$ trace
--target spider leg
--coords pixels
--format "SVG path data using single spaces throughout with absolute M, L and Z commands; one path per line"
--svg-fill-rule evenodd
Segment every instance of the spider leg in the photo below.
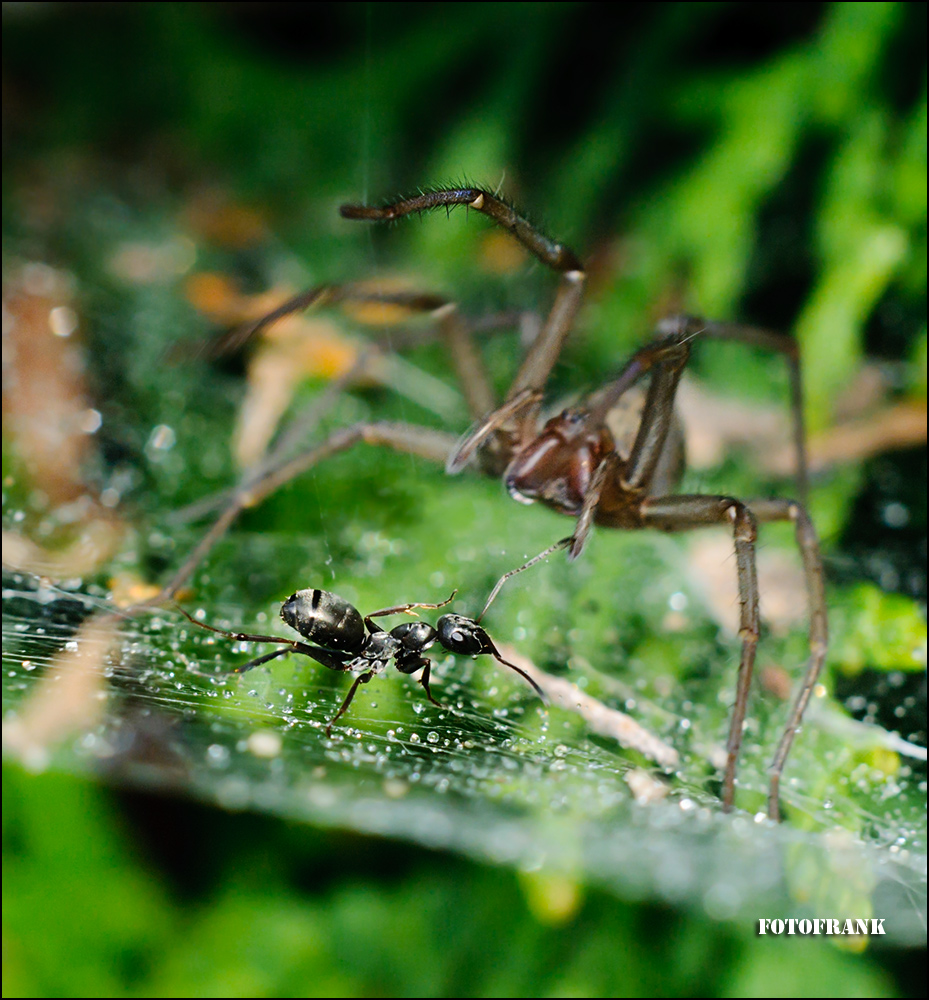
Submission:
M 628 460 L 620 470 L 615 460 L 612 468 L 603 471 L 604 461 L 592 481 L 574 535 L 570 556 L 575 557 L 581 550 L 592 522 L 615 527 L 639 527 L 631 513 L 629 503 L 621 500 L 631 494 L 647 495 L 664 456 L 665 447 L 674 419 L 674 402 L 681 376 L 690 356 L 691 343 L 700 336 L 734 340 L 779 351 L 785 355 L 789 363 L 798 484 L 802 496 L 806 494 L 807 474 L 802 412 L 802 391 L 797 347 L 794 341 L 783 335 L 751 327 L 720 323 L 687 316 L 676 316 L 662 321 L 658 326 L 659 338 L 635 353 L 616 380 L 599 394 L 587 417 L 589 427 L 604 422 L 608 413 L 622 395 L 649 372 L 650 380 L 640 423 Z M 611 510 L 602 503 L 606 493 L 616 509 Z
M 637 351 L 614 386 L 613 391 L 607 394 L 599 406 L 605 410 L 627 386 L 650 370 L 651 376 L 641 421 L 623 476 L 623 484 L 627 489 L 647 491 L 659 462 L 674 418 L 674 402 L 678 384 L 690 354 L 690 341 L 694 337 L 681 330 L 676 334 L 662 339 Z
M 451 475 L 459 472 L 482 445 L 490 452 L 482 463 L 483 470 L 492 475 L 502 474 L 520 444 L 533 437 L 542 399 L 542 389 L 561 351 L 581 304 L 586 274 L 579 268 L 563 274 L 553 306 L 538 337 L 532 343 L 518 371 L 502 405 L 482 418 L 459 443 L 447 462 L 446 469 Z
M 798 495 L 801 503 L 806 505 L 808 496 L 808 463 L 804 425 L 802 381 L 800 363 L 799 345 L 795 339 L 782 333 L 746 325 L 708 320 L 701 318 L 681 316 L 668 318 L 658 323 L 659 333 L 673 333 L 677 330 L 691 331 L 695 335 L 716 339 L 735 341 L 782 353 L 787 364 L 790 390 L 790 404 L 793 426 L 793 442 L 796 458 L 796 471 Z
M 547 237 L 505 202 L 486 190 L 475 187 L 464 187 L 437 190 L 398 200 L 382 207 L 348 204 L 340 206 L 340 214 L 347 219 L 366 221 L 393 221 L 405 216 L 444 207 L 448 209 L 462 205 L 486 215 L 512 234 L 527 250 L 552 269 L 561 272 L 581 269 L 580 261 L 568 247 Z
M 541 390 L 560 353 L 581 302 L 586 276 L 579 258 L 565 245 L 552 240 L 489 191 L 473 187 L 429 191 L 382 207 L 343 205 L 340 210 L 344 218 L 371 221 L 391 221 L 407 215 L 443 207 L 465 206 L 486 215 L 513 235 L 524 247 L 544 264 L 562 276 L 555 301 L 540 333 L 529 348 L 500 410 L 475 410 L 478 405 L 486 405 L 488 397 L 476 399 L 471 411 L 485 414 L 459 444 L 447 464 L 448 473 L 460 472 L 480 446 L 483 450 L 482 467 L 490 475 L 500 475 L 520 443 L 533 435 L 541 400 Z
M 419 456 L 442 464 L 453 444 L 452 436 L 433 429 L 411 424 L 382 422 L 360 423 L 334 431 L 326 440 L 267 472 L 261 479 L 244 490 L 243 506 L 254 506 L 287 482 L 328 458 L 345 450 L 360 442 L 372 445 L 386 446 L 403 453 Z
M 675 424 L 674 401 L 679 381 L 690 352 L 689 340 L 680 334 L 662 338 L 636 352 L 613 382 L 595 394 L 586 410 L 565 411 L 560 418 L 551 420 L 543 433 L 514 460 L 507 472 L 507 485 L 519 495 L 536 496 L 558 509 L 578 517 L 570 543 L 569 558 L 574 559 L 581 553 L 593 523 L 616 528 L 634 529 L 643 527 L 640 505 L 655 480 L 661 493 L 672 490 L 679 478 L 681 459 L 669 436 Z M 646 373 L 651 376 L 628 459 L 621 456 L 606 421 L 620 400 Z M 611 448 L 593 463 L 589 455 L 602 447 L 596 440 L 606 434 Z M 576 502 L 570 495 L 558 495 L 566 481 L 578 495 Z M 594 465 L 589 473 L 584 473 L 584 462 Z M 553 488 L 547 499 L 545 489 L 550 481 Z M 591 477 L 584 483 L 582 473 Z
M 436 310 L 434 315 L 471 416 L 474 421 L 480 421 L 496 407 L 497 402 L 483 358 L 475 343 L 473 335 L 497 332 L 504 329 L 519 328 L 522 342 L 535 343 L 541 328 L 541 319 L 533 312 L 504 312 L 465 322 L 455 305 L 450 303 L 443 309 Z
M 508 399 L 499 407 L 479 418 L 457 442 L 446 462 L 446 473 L 456 474 L 467 464 L 478 450 L 483 448 L 492 449 L 496 442 L 505 441 L 499 450 L 499 462 L 482 469 L 493 477 L 506 468 L 511 452 L 515 450 L 515 437 L 511 432 L 514 421 L 530 410 L 537 411 L 543 399 L 542 393 L 527 388 Z M 482 460 L 489 452 L 481 451 Z
M 490 411 L 495 406 L 495 396 L 482 358 L 475 344 L 468 326 L 462 318 L 456 305 L 449 303 L 435 314 L 441 335 L 458 378 L 459 383 L 470 413 L 475 419 Z
M 285 317 L 311 308 L 338 305 L 371 305 L 396 306 L 414 313 L 432 313 L 437 324 L 440 337 L 445 343 L 471 414 L 476 418 L 490 411 L 496 403 L 485 368 L 471 336 L 471 332 L 499 330 L 521 324 L 525 317 L 518 313 L 505 313 L 488 317 L 476 324 L 465 323 L 454 303 L 436 294 L 394 289 L 378 290 L 367 285 L 349 285 L 322 285 L 296 295 L 260 319 L 234 328 L 214 341 L 208 350 L 211 355 L 220 355 L 238 350 L 264 330 Z M 404 335 L 392 330 L 388 335 L 374 338 L 374 343 L 381 348 L 394 350 L 407 344 L 435 339 L 435 332 L 424 336 L 420 333 Z
M 480 614 L 474 620 L 475 624 L 479 623 L 500 591 L 507 580 L 512 577 L 538 563 L 557 550 L 566 547 L 571 543 L 572 539 L 568 537 L 560 540 L 519 567 L 505 573 L 497 582 L 491 592 Z
M 336 430 L 325 440 L 293 458 L 266 470 L 259 478 L 248 480 L 234 492 L 226 507 L 175 574 L 156 596 L 135 606 L 139 608 L 158 605 L 174 597 L 213 547 L 222 537 L 244 508 L 256 505 L 281 486 L 326 459 L 346 450 L 359 442 L 390 447 L 401 452 L 420 456 L 442 464 L 455 443 L 451 436 L 432 429 L 408 424 L 379 422 L 358 424 Z
M 408 309 L 412 312 L 432 312 L 447 305 L 447 299 L 433 294 L 401 290 L 380 291 L 366 287 L 346 285 L 322 285 L 298 294 L 258 320 L 236 327 L 213 342 L 211 353 L 217 355 L 232 352 L 241 348 L 261 332 L 281 319 L 293 314 L 314 307 L 343 304 L 395 305 Z
M 184 523 L 198 519 L 216 510 L 223 511 L 236 491 L 285 463 L 290 452 L 307 438 L 341 393 L 368 369 L 370 361 L 381 351 L 397 351 L 403 348 L 434 341 L 437 335 L 444 340 L 470 412 L 475 419 L 492 409 L 495 401 L 481 358 L 474 345 L 472 333 L 493 334 L 510 328 L 531 326 L 538 318 L 532 313 L 505 312 L 487 315 L 472 323 L 463 320 L 455 304 L 433 295 L 401 291 L 378 292 L 368 288 L 354 289 L 350 286 L 322 286 L 294 298 L 256 323 L 235 329 L 217 342 L 212 353 L 223 353 L 241 346 L 260 330 L 292 312 L 313 305 L 346 302 L 365 304 L 398 305 L 411 310 L 431 311 L 437 330 L 392 330 L 372 339 L 371 345 L 363 349 L 350 369 L 331 381 L 319 395 L 293 419 L 266 456 L 245 472 L 238 487 L 220 492 L 196 502 L 171 516 L 173 521 Z
M 827 650 L 828 630 L 823 568 L 816 532 L 809 515 L 800 503 L 782 499 L 749 501 L 750 508 L 759 522 L 790 520 L 794 523 L 796 538 L 803 565 L 810 608 L 809 634 L 810 658 L 798 693 L 792 707 L 770 769 L 771 780 L 768 806 L 769 818 L 779 820 L 779 789 L 785 763 L 823 664 Z
M 699 495 L 682 495 L 647 499 L 641 505 L 643 526 L 669 531 L 683 531 L 715 524 L 732 524 L 739 585 L 741 655 L 734 706 L 727 745 L 727 759 L 723 782 L 723 810 L 731 810 L 734 798 L 736 767 L 741 744 L 749 691 L 759 633 L 759 599 L 755 555 L 755 543 L 757 536 L 756 517 L 746 505 L 730 497 Z

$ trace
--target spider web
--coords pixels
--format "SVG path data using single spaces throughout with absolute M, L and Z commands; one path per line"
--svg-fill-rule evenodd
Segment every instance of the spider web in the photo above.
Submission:
M 106 591 L 78 581 L 58 587 L 31 575 L 8 573 L 4 581 L 4 712 L 6 745 L 30 765 L 93 773 L 119 783 L 180 791 L 228 808 L 258 810 L 321 825 L 401 838 L 525 870 L 556 870 L 630 896 L 698 907 L 715 919 L 753 919 L 774 913 L 888 915 L 887 932 L 898 942 L 918 942 L 925 931 L 925 770 L 918 760 L 903 758 L 893 777 L 866 763 L 877 750 L 893 756 L 903 742 L 877 727 L 854 724 L 826 699 L 816 699 L 790 765 L 784 796 L 789 821 L 776 827 L 762 818 L 767 763 L 778 734 L 774 719 L 751 720 L 740 770 L 740 810 L 728 817 L 720 814 L 713 765 L 724 739 L 730 686 L 705 680 L 657 700 L 652 683 L 624 684 L 585 670 L 583 654 L 570 659 L 572 679 L 629 712 L 682 755 L 680 765 L 667 774 L 644 757 L 590 731 L 576 713 L 541 704 L 516 676 L 466 657 L 438 658 L 433 689 L 446 708 L 429 705 L 416 683 L 391 671 L 363 687 L 330 739 L 322 731 L 345 692 L 345 678 L 295 655 L 238 676 L 228 671 L 255 650 L 197 629 L 171 609 L 115 618 Z M 528 590 L 507 605 L 494 624 L 494 637 L 545 650 L 531 622 L 516 609 Z M 532 602 L 556 619 L 565 575 L 563 563 L 553 562 L 531 583 Z M 677 545 L 621 544 L 627 558 L 675 561 Z M 209 620 L 239 624 L 240 610 L 219 601 Z M 69 733 L 62 743 L 48 737 L 48 726 Z M 702 686 L 713 693 L 696 702 L 690 696 Z
M 558 871 L 629 896 L 687 905 L 720 920 L 752 920 L 775 913 L 887 917 L 887 935 L 899 942 L 920 941 L 925 933 L 925 765 L 898 736 L 851 720 L 823 693 L 814 697 L 790 760 L 782 794 L 787 821 L 775 827 L 762 818 L 771 760 L 787 708 L 776 696 L 755 694 L 746 726 L 735 814 L 720 814 L 718 777 L 733 696 L 738 642 L 709 610 L 714 586 L 693 569 L 688 539 L 597 531 L 580 560 L 568 566 L 561 552 L 509 583 L 483 622 L 507 659 L 523 656 L 613 710 L 622 710 L 681 757 L 669 773 L 564 707 L 542 705 L 521 679 L 493 662 L 435 654 L 433 693 L 447 708 L 431 706 L 414 680 L 389 671 L 363 687 L 329 739 L 323 730 L 344 697 L 348 678 L 294 655 L 237 676 L 233 668 L 260 653 L 199 629 L 170 608 L 126 616 L 119 582 L 163 581 L 193 549 L 204 531 L 176 513 L 229 481 L 229 432 L 241 383 L 205 366 L 169 366 L 179 327 L 171 295 L 154 318 L 139 308 L 144 291 L 110 322 L 101 356 L 124 362 L 131 401 L 103 419 L 139 445 L 131 533 L 122 553 L 55 586 L 36 570 L 4 575 L 4 750 L 32 768 L 60 768 L 130 785 L 172 790 L 229 808 L 257 810 L 316 824 L 396 837 L 527 870 Z M 508 502 L 499 483 L 465 475 L 455 480 L 411 456 L 358 447 L 324 463 L 243 517 L 195 573 L 183 605 L 216 626 L 274 631 L 281 599 L 302 586 L 331 589 L 363 611 L 407 601 L 438 602 L 458 587 L 452 610 L 473 617 L 499 576 L 544 549 L 564 532 L 564 518 Z M 338 396 L 318 433 L 372 418 L 438 423 L 439 408 L 424 390 L 410 398 L 376 388 Z M 807 655 L 803 626 L 763 635 L 759 656 L 796 679 Z M 33 500 L 13 469 L 5 483 L 3 521 L 7 530 L 36 520 Z M 448 379 L 446 358 L 428 343 L 411 360 L 435 380 Z M 762 548 L 797 558 L 791 534 L 764 528 Z M 733 580 L 731 537 L 721 532 L 726 548 L 716 561 Z M 735 495 L 750 495 L 744 483 L 726 483 Z M 712 491 L 705 477 L 689 489 Z

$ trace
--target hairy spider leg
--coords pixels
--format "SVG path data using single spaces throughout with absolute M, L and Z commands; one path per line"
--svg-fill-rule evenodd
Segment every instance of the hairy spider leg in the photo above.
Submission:
M 345 218 L 368 221 L 390 221 L 412 214 L 444 207 L 464 206 L 488 216 L 502 228 L 510 232 L 524 247 L 544 264 L 562 276 L 554 303 L 540 332 L 527 351 L 502 406 L 492 411 L 485 406 L 492 400 L 483 369 L 468 350 L 468 365 L 462 365 L 454 351 L 452 357 L 462 384 L 468 386 L 479 380 L 486 390 L 480 401 L 484 409 L 471 408 L 479 423 L 459 442 L 447 463 L 447 472 L 460 472 L 480 447 L 481 467 L 486 473 L 500 476 L 519 444 L 533 436 L 542 401 L 542 389 L 560 353 L 582 301 L 586 275 L 580 259 L 565 245 L 549 238 L 505 202 L 486 190 L 474 186 L 428 192 L 381 207 L 345 205 L 339 210 Z
M 369 221 L 393 221 L 407 215 L 435 209 L 462 206 L 483 213 L 507 231 L 544 264 L 562 276 L 554 304 L 539 336 L 532 343 L 501 406 L 490 409 L 492 397 L 487 376 L 466 332 L 456 326 L 453 314 L 445 334 L 447 343 L 460 345 L 451 352 L 452 360 L 477 422 L 457 444 L 445 465 L 451 474 L 460 471 L 477 450 L 484 472 L 499 476 L 523 443 L 533 438 L 544 385 L 559 355 L 582 300 L 585 275 L 580 259 L 565 245 L 552 240 L 492 193 L 474 186 L 427 192 L 380 207 L 345 205 L 339 210 L 345 218 Z M 797 457 L 798 499 L 806 504 L 808 484 L 798 346 L 791 337 L 754 327 L 676 315 L 658 323 L 658 336 L 690 340 L 698 335 L 733 340 L 777 351 L 785 355 L 789 370 L 794 445 Z M 643 435 L 640 446 L 650 455 L 647 438 Z
M 678 495 L 645 500 L 642 510 L 645 525 L 675 532 L 716 524 L 732 524 L 739 587 L 741 655 L 736 693 L 727 746 L 727 759 L 723 783 L 723 808 L 728 811 L 733 805 L 736 771 L 759 632 L 759 598 L 755 554 L 758 521 L 790 520 L 794 523 L 805 574 L 810 610 L 809 640 L 810 658 L 803 680 L 770 769 L 769 818 L 779 820 L 779 784 L 790 748 L 825 658 L 827 643 L 827 621 L 822 564 L 816 535 L 808 515 L 800 504 L 790 500 L 759 500 L 746 504 L 726 496 Z

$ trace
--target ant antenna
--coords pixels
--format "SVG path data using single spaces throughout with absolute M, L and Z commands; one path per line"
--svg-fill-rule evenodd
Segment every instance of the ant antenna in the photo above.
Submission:
M 519 567 L 504 574 L 495 585 L 481 612 L 473 622 L 479 623 L 507 580 L 511 577 L 529 568 L 559 549 L 567 547 L 573 541 L 570 536 L 557 542 Z M 506 664 L 521 673 L 518 669 L 511 664 Z

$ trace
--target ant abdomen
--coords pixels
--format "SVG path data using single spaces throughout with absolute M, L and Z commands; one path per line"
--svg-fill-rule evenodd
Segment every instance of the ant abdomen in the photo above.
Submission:
M 366 632 L 362 616 L 356 608 L 338 595 L 317 589 L 305 589 L 295 593 L 284 602 L 280 611 L 282 620 L 305 638 L 324 648 L 353 653 L 360 651 L 365 644 Z

